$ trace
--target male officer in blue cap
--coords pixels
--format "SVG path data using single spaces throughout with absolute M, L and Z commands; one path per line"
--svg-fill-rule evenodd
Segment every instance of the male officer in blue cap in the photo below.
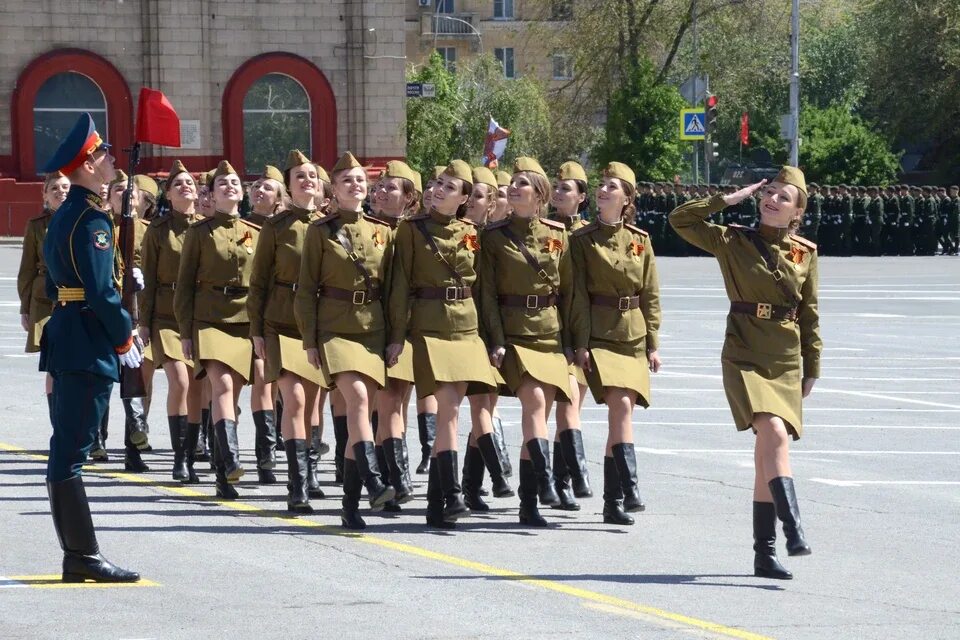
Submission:
M 115 566 L 100 554 L 82 478 L 80 474 L 109 401 L 113 383 L 119 381 L 120 364 L 137 368 L 142 361 L 142 352 L 133 339 L 130 316 L 122 308 L 115 273 L 115 243 L 113 222 L 103 208 L 100 187 L 115 178 L 114 160 L 88 114 L 83 114 L 44 168 L 45 172 L 61 171 L 72 180 L 68 195 L 51 222 L 44 244 L 44 256 L 47 267 L 46 285 L 48 297 L 56 304 L 41 339 L 40 369 L 49 372 L 54 381 L 51 402 L 52 434 L 47 472 L 47 486 L 54 523 L 64 555 L 62 581 L 131 582 L 139 580 L 139 574 Z

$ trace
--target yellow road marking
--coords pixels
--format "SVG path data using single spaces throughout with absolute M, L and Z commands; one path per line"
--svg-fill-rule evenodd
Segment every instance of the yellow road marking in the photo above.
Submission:
M 324 533 L 353 540 L 403 554 L 422 558 L 479 573 L 517 581 L 549 591 L 571 596 L 584 602 L 603 607 L 642 615 L 662 626 L 665 622 L 670 626 L 681 625 L 687 628 L 697 629 L 724 637 L 745 640 L 773 640 L 768 637 L 741 629 L 634 602 L 626 599 L 568 585 L 558 581 L 537 578 L 518 572 L 367 534 L 347 532 L 338 527 L 323 524 L 304 518 L 240 502 L 212 499 L 206 494 L 181 486 L 155 481 L 137 474 L 104 471 L 91 469 L 90 474 L 124 480 L 158 489 L 173 494 L 191 498 L 203 498 L 234 511 L 249 513 L 265 518 L 279 521 L 288 526 L 292 525 L 318 530 Z M 0 450 L 23 455 L 32 459 L 46 460 L 46 456 L 26 453 L 25 449 L 0 442 Z
M 60 574 L 47 574 L 45 575 L 5 576 L 0 576 L 0 589 L 7 588 L 61 589 L 82 588 L 118 588 L 141 587 L 159 587 L 159 583 L 143 579 L 137 582 L 127 583 L 98 583 L 94 582 L 74 583 L 64 583 Z

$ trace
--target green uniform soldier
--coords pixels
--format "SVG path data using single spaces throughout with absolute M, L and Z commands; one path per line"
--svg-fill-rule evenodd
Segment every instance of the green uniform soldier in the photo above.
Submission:
M 950 232 L 949 225 L 950 210 L 953 204 L 947 192 L 946 186 L 937 188 L 937 207 L 938 211 L 937 232 L 938 242 L 940 246 L 940 255 L 950 255 L 953 243 Z
M 842 184 L 839 187 L 837 202 L 837 210 L 841 220 L 840 229 L 840 250 L 839 255 L 844 256 L 852 256 L 854 248 L 853 223 L 854 218 L 853 207 L 854 198 L 850 192 L 848 185 Z
M 867 190 L 866 204 L 867 216 L 869 223 L 869 241 L 867 255 L 878 256 L 881 254 L 881 239 L 884 222 L 884 204 L 879 194 L 879 188 L 876 186 L 869 186 Z
M 838 189 L 834 186 L 824 186 L 825 195 L 821 210 L 821 222 L 818 235 L 821 242 L 818 251 L 825 255 L 839 255 L 841 248 L 841 218 L 839 211 Z
M 921 189 L 921 196 L 918 202 L 915 216 L 916 242 L 916 255 L 928 256 L 935 255 L 937 246 L 936 225 L 938 214 L 936 202 L 933 196 L 933 187 L 924 185 Z
M 949 243 L 949 247 L 948 254 L 956 256 L 960 251 L 960 188 L 956 185 L 951 185 L 949 189 L 949 206 L 947 214 L 947 236 Z
M 915 194 L 912 188 L 907 185 L 900 185 L 899 193 L 900 213 L 898 235 L 898 254 L 902 256 L 911 256 L 915 254 L 914 239 L 915 217 Z
M 818 242 L 819 230 L 823 213 L 823 197 L 820 191 L 820 186 L 816 183 L 812 182 L 808 184 L 809 194 L 807 208 L 799 232 L 805 238 L 815 243 Z
M 870 220 L 867 214 L 867 207 L 870 201 L 862 187 L 855 185 L 850 188 L 852 195 L 852 225 L 851 229 L 852 237 L 852 251 L 854 255 L 871 255 L 870 242 Z
M 883 223 L 883 227 L 880 244 L 881 252 L 885 255 L 898 255 L 897 234 L 899 229 L 900 207 L 900 201 L 896 193 L 895 187 L 889 186 L 884 188 L 882 199 L 884 204 Z

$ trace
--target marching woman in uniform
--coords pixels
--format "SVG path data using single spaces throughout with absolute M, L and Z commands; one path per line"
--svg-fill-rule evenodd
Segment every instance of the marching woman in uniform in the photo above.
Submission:
M 459 407 L 469 388 L 473 392 L 489 392 L 495 390 L 496 382 L 486 357 L 486 349 L 478 334 L 479 325 L 474 293 L 477 276 L 475 262 L 479 248 L 476 224 L 459 218 L 472 192 L 473 180 L 470 165 L 455 159 L 444 171 L 434 188 L 431 210 L 401 222 L 396 233 L 394 261 L 389 304 L 390 336 L 387 352 L 387 366 L 397 366 L 407 340 L 412 346 L 415 384 L 418 397 L 434 395 L 437 401 L 436 438 L 429 463 L 427 525 L 441 528 L 452 528 L 458 518 L 470 513 L 462 498 L 458 469 L 457 434 Z
M 212 413 L 215 435 L 214 457 L 217 496 L 234 500 L 238 495 L 233 485 L 245 474 L 240 459 L 236 417 L 237 403 L 242 386 L 251 382 L 253 354 L 246 303 L 255 247 L 260 228 L 239 218 L 239 204 L 244 194 L 240 177 L 226 159 L 219 164 L 211 178 L 211 189 L 215 212 L 212 216 L 196 222 L 186 231 L 174 298 L 174 305 L 184 356 L 194 361 L 194 372 L 197 377 L 208 377 L 211 388 Z
M 348 151 L 339 160 L 331 173 L 336 212 L 315 221 L 307 229 L 295 301 L 295 314 L 310 366 L 322 372 L 325 386 L 336 386 L 344 396 L 349 437 L 344 462 L 341 522 L 346 529 L 363 529 L 366 525 L 359 513 L 360 491 L 365 487 L 371 509 L 376 512 L 395 496 L 394 488 L 382 484 L 369 415 L 374 394 L 386 383 L 384 356 L 386 328 L 383 302 L 392 254 L 392 229 L 386 224 L 363 213 L 362 206 L 367 194 L 366 171 Z
M 302 338 L 294 319 L 294 301 L 305 237 L 310 224 L 317 216 L 318 204 L 325 194 L 319 169 L 298 150 L 294 150 L 287 156 L 286 171 L 291 203 L 285 210 L 266 219 L 260 234 L 255 254 L 247 304 L 250 321 L 250 330 L 256 356 L 265 363 L 265 379 L 268 384 L 278 383 L 284 403 L 281 426 L 288 465 L 288 511 L 311 514 L 308 485 L 313 469 L 308 453 L 307 430 L 322 382 L 322 374 L 309 363 L 302 346 Z M 266 436 L 258 422 L 257 445 L 258 459 L 274 446 Z M 254 189 L 255 206 L 258 199 Z
M 661 365 L 658 349 L 658 333 L 660 322 L 659 286 L 653 248 L 647 233 L 627 222 L 634 219 L 635 175 L 630 168 L 620 162 L 611 162 L 606 167 L 596 195 L 597 219 L 573 233 L 571 241 L 574 279 L 574 297 L 570 326 L 577 364 L 585 372 L 589 387 L 596 401 L 608 405 L 608 433 L 604 461 L 604 523 L 631 525 L 635 520 L 625 512 L 639 512 L 645 509 L 639 493 L 632 421 L 634 405 L 648 407 L 650 400 L 649 371 L 657 372 Z
M 166 196 L 171 208 L 168 214 L 155 219 L 145 233 L 142 248 L 144 287 L 140 302 L 139 332 L 143 342 L 150 345 L 155 365 L 163 368 L 168 381 L 167 414 L 174 459 L 172 479 L 190 483 L 200 482 L 193 467 L 200 433 L 202 383 L 193 376 L 193 362 L 184 355 L 178 326 L 174 312 L 174 298 L 184 238 L 188 228 L 196 219 L 195 209 L 197 190 L 194 179 L 178 159 L 171 167 L 166 185 Z
M 580 506 L 575 499 L 593 496 L 590 486 L 582 435 L 580 417 L 584 395 L 587 389 L 586 377 L 581 369 L 573 363 L 573 350 L 566 354 L 570 362 L 569 373 L 571 393 L 569 402 L 559 401 L 556 406 L 557 431 L 555 438 L 553 459 L 555 487 L 561 503 L 554 507 L 565 510 L 579 510 Z M 587 196 L 588 185 L 586 173 L 578 163 L 570 161 L 562 164 L 554 181 L 550 202 L 554 211 L 550 219 L 563 224 L 569 234 L 586 225 L 581 214 L 590 208 Z
M 43 188 L 43 211 L 41 215 L 30 220 L 26 227 L 23 242 L 23 251 L 17 278 L 17 285 L 20 302 L 20 314 L 21 326 L 27 334 L 26 353 L 40 352 L 40 339 L 43 328 L 50 316 L 53 308 L 53 302 L 47 298 L 45 290 L 46 267 L 43 258 L 43 244 L 49 222 L 55 212 L 65 200 L 70 188 L 70 180 L 59 172 L 52 172 L 45 178 Z M 51 399 L 53 381 L 49 373 L 46 377 L 45 387 L 48 403 Z
M 538 511 L 538 502 L 549 507 L 560 502 L 554 488 L 549 456 L 547 413 L 555 399 L 569 400 L 571 394 L 564 348 L 570 343 L 566 325 L 572 299 L 572 278 L 568 238 L 564 225 L 545 219 L 551 188 L 546 174 L 534 158 L 519 157 L 514 164 L 514 172 L 508 196 L 514 214 L 508 218 L 487 226 L 483 234 L 480 281 L 481 313 L 490 349 L 490 360 L 506 381 L 505 391 L 519 398 L 522 412 L 523 445 L 520 458 L 520 523 L 542 528 L 548 524 Z
M 764 181 L 729 194 L 689 202 L 670 213 L 670 223 L 680 236 L 717 257 L 731 304 L 722 356 L 724 388 L 738 431 L 751 430 L 756 434 L 753 516 L 755 563 L 755 575 L 786 580 L 793 576 L 779 563 L 776 553 L 776 519 L 781 519 L 789 556 L 811 554 L 801 526 L 789 457 L 789 439 L 798 439 L 802 433 L 802 399 L 810 394 L 818 376 L 822 344 L 819 334 L 817 245 L 796 235 L 807 203 L 806 183 L 801 170 L 786 165 L 768 186 Z M 762 189 L 759 228 L 727 227 L 706 222 L 705 217 L 747 199 Z

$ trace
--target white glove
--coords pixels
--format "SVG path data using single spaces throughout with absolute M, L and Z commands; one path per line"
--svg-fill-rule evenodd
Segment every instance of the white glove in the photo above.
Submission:
M 136 290 L 141 291 L 145 288 L 143 275 L 142 270 L 138 267 L 134 267 L 132 270 L 132 274 L 134 279 L 136 283 Z
M 129 368 L 138 368 L 141 366 L 143 359 L 143 355 L 142 350 L 136 339 L 128 351 L 118 356 L 122 365 Z

